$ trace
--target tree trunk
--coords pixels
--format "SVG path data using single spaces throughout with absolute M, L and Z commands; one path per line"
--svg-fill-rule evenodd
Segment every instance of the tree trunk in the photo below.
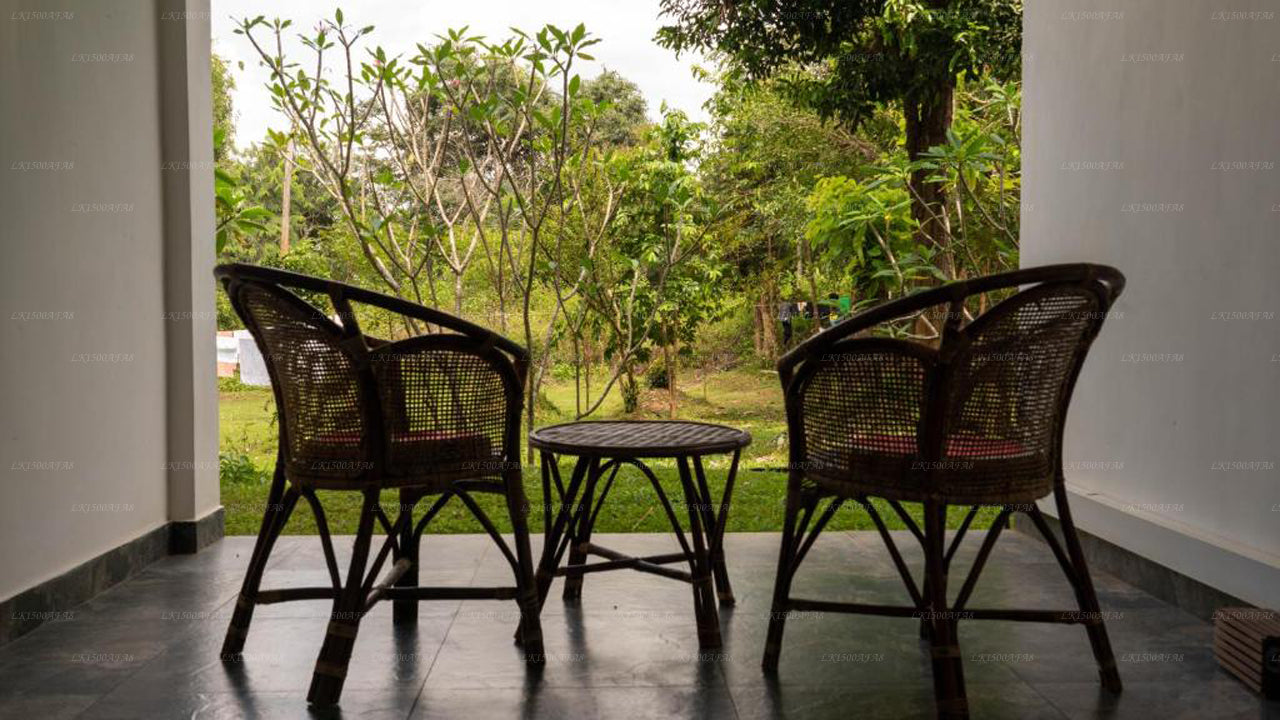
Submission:
M 804 241 L 805 257 L 808 272 L 807 277 L 809 285 L 810 295 L 810 300 L 812 307 L 813 325 L 810 332 L 815 335 L 822 331 L 820 308 L 818 300 L 819 294 L 816 279 L 816 272 L 815 263 L 811 255 L 811 250 L 808 241 Z
M 948 279 L 955 279 L 954 268 L 950 253 L 950 234 L 945 222 L 943 211 L 947 198 L 945 187 L 940 183 L 927 181 L 931 171 L 918 169 L 910 176 L 911 204 L 912 213 L 918 225 L 915 235 L 916 242 L 936 248 L 938 267 Z M 952 124 L 954 83 L 939 88 L 930 96 L 909 95 L 904 100 L 906 147 L 910 161 L 915 161 L 929 148 L 946 142 L 946 134 Z
M 955 279 L 954 264 L 951 257 L 950 234 L 945 211 L 947 196 L 944 184 L 928 181 L 930 170 L 916 170 L 909 178 L 912 214 L 917 223 L 915 239 L 920 245 L 935 248 L 934 263 L 947 280 Z M 910 160 L 915 161 L 929 148 L 946 142 L 946 134 L 952 124 L 954 83 L 950 82 L 927 95 L 908 95 L 904 100 L 906 147 Z M 939 306 L 927 309 L 916 321 L 916 334 L 925 335 L 931 331 L 941 333 L 947 308 Z
M 753 345 L 755 353 L 759 357 L 764 357 L 763 334 L 763 327 L 765 320 L 764 304 L 762 300 L 758 299 L 753 305 L 752 319 L 753 323 Z
M 779 343 L 777 338 L 778 308 L 780 300 L 771 281 L 766 287 L 764 294 L 764 307 L 762 313 L 762 322 L 764 355 L 765 359 L 771 363 L 779 356 Z
M 280 228 L 281 233 L 280 242 L 280 255 L 287 255 L 290 249 L 291 186 L 294 168 L 293 157 L 293 142 L 291 138 L 286 144 L 284 152 L 284 175 L 282 191 Z
M 669 401 L 669 415 L 672 420 L 676 417 L 678 399 L 676 387 L 677 371 L 676 367 L 677 361 L 678 341 L 673 338 L 671 344 L 667 369 L 668 379 Z
M 583 341 L 583 357 L 584 391 L 586 407 L 590 407 L 591 399 L 591 366 L 593 359 L 591 341 L 589 335 L 584 334 Z

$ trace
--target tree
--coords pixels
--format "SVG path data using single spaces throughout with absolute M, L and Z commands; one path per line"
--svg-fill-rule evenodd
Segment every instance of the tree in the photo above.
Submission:
M 583 83 L 582 93 L 586 100 L 604 109 L 595 124 L 594 133 L 600 145 L 604 147 L 613 147 L 635 145 L 639 140 L 638 132 L 647 124 L 647 108 L 646 101 L 635 83 L 612 70 L 605 70 L 597 76 Z
M 736 73 L 753 80 L 777 76 L 783 78 L 791 98 L 855 126 L 881 105 L 896 104 L 904 119 L 906 152 L 910 161 L 918 161 L 930 148 L 945 143 L 953 118 L 953 101 L 958 76 L 973 80 L 988 72 L 999 78 L 1015 79 L 1020 70 L 1022 0 L 851 0 L 833 3 L 826 0 L 662 0 L 662 10 L 674 23 L 659 30 L 658 42 L 673 49 L 705 48 L 721 52 Z M 928 168 L 912 169 L 908 186 L 919 239 L 939 249 L 938 260 L 945 276 L 954 277 L 949 245 L 950 232 L 941 209 L 947 205 L 945 187 Z
M 212 104 L 213 108 L 213 125 L 215 134 L 221 133 L 221 142 L 215 145 L 215 162 L 221 163 L 227 158 L 234 145 L 235 130 L 234 121 L 234 107 L 231 93 L 235 88 L 235 80 L 225 59 L 216 54 L 211 55 Z
M 231 239 L 266 230 L 264 221 L 270 218 L 270 213 L 262 207 L 250 204 L 249 191 L 240 178 L 237 170 L 229 170 L 222 167 L 215 167 L 214 175 L 215 199 L 215 252 L 220 253 Z M 224 147 L 225 138 L 221 131 L 215 131 L 213 145 L 218 150 Z
M 625 412 L 635 412 L 639 392 L 634 368 L 650 359 L 653 348 L 662 348 L 670 393 L 669 413 L 675 415 L 675 353 L 679 343 L 690 344 L 698 327 L 714 315 L 721 293 L 716 284 L 723 270 L 715 244 L 708 241 L 718 217 L 692 164 L 700 154 L 699 139 L 704 126 L 690 122 L 683 112 L 664 110 L 663 121 L 647 130 L 639 146 L 618 154 L 608 166 L 608 176 L 594 187 L 606 186 L 616 199 L 608 202 L 619 209 L 608 231 L 594 241 L 576 264 L 559 266 L 581 278 L 579 314 L 570 321 L 570 328 L 587 328 L 604 332 L 605 356 L 613 361 L 613 373 L 594 403 L 588 398 L 585 411 L 579 404 L 579 417 L 594 413 L 615 383 L 621 382 Z M 595 203 L 596 194 L 586 194 Z
M 806 260 L 804 227 L 809 218 L 805 201 L 814 183 L 823 176 L 858 176 L 862 167 L 892 150 L 897 130 L 892 126 L 879 146 L 855 134 L 843 125 L 826 122 L 812 109 L 796 107 L 778 92 L 772 80 L 746 84 L 723 72 L 715 78 L 720 87 L 709 104 L 713 119 L 713 142 L 701 167 L 708 191 L 724 207 L 724 228 L 719 237 L 726 258 L 736 270 L 724 279 L 750 303 L 755 335 L 755 348 L 762 360 L 773 361 L 781 348 L 775 330 L 779 301 L 802 297 L 817 302 L 817 265 Z M 878 129 L 885 121 L 879 116 L 867 125 Z

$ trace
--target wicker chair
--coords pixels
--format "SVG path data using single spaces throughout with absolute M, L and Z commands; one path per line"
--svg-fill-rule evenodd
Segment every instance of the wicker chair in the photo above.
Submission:
M 292 600 L 332 599 L 333 610 L 307 699 L 318 706 L 338 703 L 361 617 L 379 600 L 393 600 L 396 624 L 416 622 L 418 601 L 429 599 L 516 599 L 522 614 L 517 636 L 529 663 L 542 663 L 542 641 L 519 456 L 522 392 L 529 362 L 525 349 L 483 328 L 425 307 L 344 284 L 273 269 L 234 264 L 214 270 L 265 358 L 279 414 L 278 458 L 263 521 L 223 647 L 223 659 L 235 659 L 243 649 L 255 605 Z M 419 544 L 426 526 L 453 496 L 462 501 L 498 545 L 515 573 L 516 587 L 418 587 Z M 271 549 L 300 497 L 307 501 L 314 514 L 331 581 L 331 586 L 264 590 L 259 586 Z M 343 583 L 317 489 L 360 492 L 363 502 L 350 565 Z M 392 343 L 362 333 L 353 303 L 426 333 Z M 472 496 L 472 492 L 504 494 L 515 532 L 514 554 Z M 397 489 L 400 502 L 393 523 L 379 502 L 382 489 Z M 292 291 L 331 301 L 337 322 Z M 368 560 L 376 523 L 387 534 L 371 565 Z M 415 524 L 414 509 L 425 496 L 439 496 Z M 376 580 L 389 555 L 393 562 L 384 579 Z
M 1110 306 L 1123 289 L 1124 277 L 1112 267 L 1076 264 L 1041 267 L 953 283 L 880 305 L 809 339 L 780 360 L 779 372 L 785 395 L 791 459 L 784 530 L 763 664 L 767 673 L 777 671 L 786 614 L 793 610 L 857 613 L 921 618 L 921 635 L 930 639 L 937 711 L 941 717 L 968 717 L 957 637 L 957 618 L 1079 623 L 1085 625 L 1105 689 L 1119 693 L 1121 682 L 1067 502 L 1061 452 L 1066 411 L 1078 372 Z M 912 605 L 894 606 L 808 600 L 790 597 L 792 578 L 818 535 L 842 504 L 855 501 L 869 513 L 907 587 Z M 1024 512 L 1041 532 L 1075 591 L 1078 611 L 967 609 L 967 602 L 992 547 L 1013 512 Z M 947 596 L 948 567 L 967 529 L 983 505 L 1001 508 L 954 600 Z M 883 497 L 924 548 L 924 581 L 919 588 L 870 499 Z M 911 333 L 902 322 L 927 323 L 942 327 L 934 343 L 889 336 Z M 1053 493 L 1063 537 L 1061 544 L 1034 502 Z M 944 544 L 947 506 L 972 506 L 949 545 Z M 972 307 L 983 294 L 1011 295 L 971 321 Z M 902 502 L 923 503 L 923 528 L 903 509 Z M 821 500 L 830 503 L 818 514 Z

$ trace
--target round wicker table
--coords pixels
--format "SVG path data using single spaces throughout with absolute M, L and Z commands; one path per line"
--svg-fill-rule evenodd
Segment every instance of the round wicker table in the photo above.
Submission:
M 530 446 L 541 451 L 545 539 L 537 580 L 540 601 L 545 599 L 554 576 L 565 576 L 564 600 L 580 599 L 583 574 L 620 569 L 630 569 L 683 581 L 692 584 L 700 648 L 719 648 L 721 643 L 716 597 L 722 605 L 735 603 L 724 560 L 723 536 L 741 449 L 752 442 L 748 432 L 720 425 L 679 421 L 591 421 L 548 426 L 529 433 Z M 635 466 L 649 481 L 680 544 L 680 552 L 639 557 L 626 555 L 591 542 L 592 528 L 622 466 Z M 686 539 L 678 516 L 656 476 L 643 460 L 675 459 L 687 507 L 690 539 Z M 701 457 L 714 454 L 732 454 L 723 496 L 717 506 L 711 495 Z M 556 455 L 577 457 L 567 486 L 562 480 Z M 677 563 L 688 563 L 689 571 L 669 567 Z M 587 564 L 588 556 L 603 557 L 603 561 Z M 566 566 L 560 566 L 566 550 L 570 553 Z

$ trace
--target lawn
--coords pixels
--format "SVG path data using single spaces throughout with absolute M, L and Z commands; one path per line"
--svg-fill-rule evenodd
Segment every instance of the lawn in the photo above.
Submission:
M 781 393 L 775 372 L 739 370 L 697 376 L 686 372 L 680 394 L 678 417 L 736 426 L 750 432 L 754 442 L 744 450 L 729 514 L 729 531 L 780 531 L 785 497 L 786 442 Z M 269 390 L 224 382 L 220 396 L 220 438 L 223 461 L 221 484 L 227 534 L 257 534 L 277 448 L 273 398 Z M 670 530 L 663 512 L 644 476 L 630 467 L 622 470 L 595 527 L 598 532 L 662 532 Z M 354 533 L 360 504 L 359 493 L 319 492 L 331 528 L 337 533 Z M 545 390 L 548 406 L 537 420 L 539 425 L 571 420 L 574 403 L 573 384 L 552 381 Z M 483 531 L 456 499 L 446 506 L 428 530 L 439 534 Z M 849 503 L 831 520 L 832 529 L 873 529 L 867 513 Z M 635 418 L 666 418 L 667 392 L 647 390 Z M 713 456 L 704 461 L 714 496 L 720 497 L 729 461 L 728 456 Z M 650 463 L 671 499 L 683 498 L 673 462 Z M 501 498 L 476 496 L 481 505 L 503 532 L 511 528 Z M 315 520 L 303 502 L 284 531 L 290 534 L 314 534 Z M 524 471 L 527 496 L 537 505 L 542 497 L 540 474 L 536 464 Z M 623 417 L 616 392 L 593 417 L 604 419 Z M 985 528 L 996 513 L 994 509 L 983 509 L 974 525 Z M 891 527 L 903 527 L 894 513 L 883 505 L 881 515 Z M 543 514 L 536 510 L 530 517 L 534 531 L 542 530 Z M 954 507 L 948 524 L 957 525 L 965 510 Z M 390 509 L 398 502 L 394 493 L 384 493 L 384 502 Z M 573 459 L 561 462 L 561 472 L 567 480 Z M 918 507 L 908 506 L 908 510 L 918 515 Z

